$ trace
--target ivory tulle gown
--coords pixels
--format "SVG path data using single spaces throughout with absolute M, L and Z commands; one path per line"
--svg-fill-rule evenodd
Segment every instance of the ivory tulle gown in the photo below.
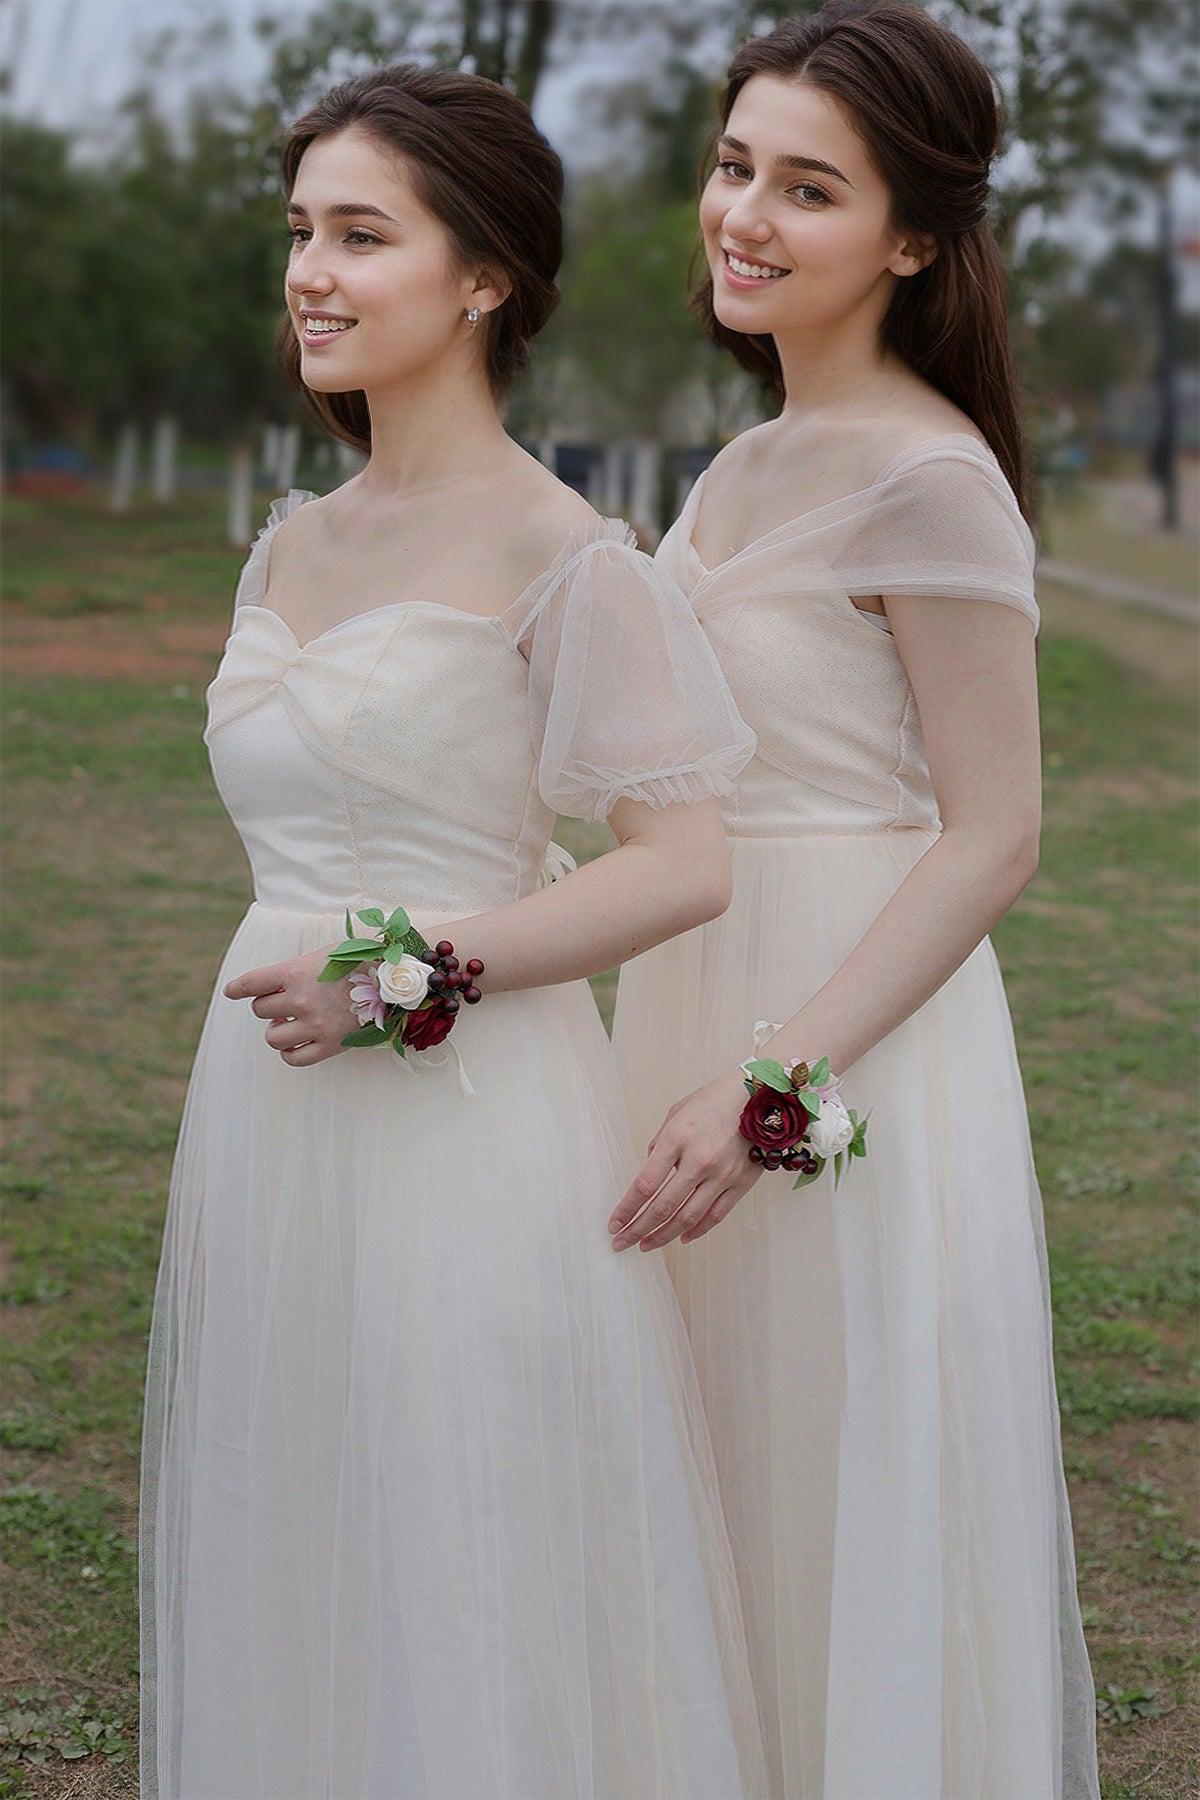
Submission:
M 335 942 L 347 907 L 407 905 L 417 925 L 436 926 L 520 897 L 538 886 L 556 809 L 602 818 L 620 793 L 663 803 L 728 792 L 752 748 L 690 611 L 613 521 L 578 531 L 549 569 L 497 619 L 427 600 L 370 609 L 301 644 L 265 601 L 270 536 L 305 493 L 277 504 L 243 571 L 232 633 L 209 695 L 208 742 L 217 786 L 248 851 L 255 895 L 224 956 L 197 1052 L 176 1156 L 150 1348 L 143 1483 L 143 1795 L 186 1800 L 534 1800 L 581 1796 L 722 1800 L 763 1791 L 758 1732 L 727 1542 L 683 1327 L 662 1262 L 612 1255 L 604 1220 L 636 1166 L 610 1050 L 586 983 L 486 997 L 454 1034 L 476 1095 L 465 1097 L 454 1066 L 411 1070 L 389 1051 L 352 1051 L 309 1069 L 287 1067 L 263 1040 L 264 1022 L 219 992 L 230 975 Z
M 797 1800 L 1090 1800 L 1097 1795 L 1092 1684 L 1080 1625 L 1054 1384 L 1043 1221 L 1006 998 L 992 945 L 986 939 L 933 998 L 846 1074 L 847 1102 L 871 1114 L 869 1160 L 854 1162 L 835 1196 L 832 1178 L 794 1194 L 787 1173 L 765 1174 L 727 1220 L 694 1244 L 667 1248 L 704 1392 L 765 1730 L 770 1792 Z M 941 594 L 1018 607 L 1035 627 L 1032 541 L 995 459 L 970 436 L 956 434 L 876 461 L 866 441 L 814 455 L 812 508 L 708 570 L 691 544 L 703 477 L 657 555 L 690 596 L 759 748 L 727 810 L 734 855 L 734 902 L 723 916 L 627 964 L 620 981 L 614 1042 L 640 1147 L 674 1101 L 750 1055 L 755 1023 L 786 1020 L 837 969 L 940 829 L 912 693 L 889 630 L 852 605 L 851 595 Z

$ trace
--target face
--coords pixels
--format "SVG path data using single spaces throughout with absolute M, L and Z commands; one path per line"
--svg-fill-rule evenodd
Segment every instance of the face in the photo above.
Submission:
M 831 97 L 801 81 L 756 74 L 739 93 L 717 148 L 717 163 L 701 197 L 700 216 L 717 317 L 727 328 L 752 335 L 835 327 L 865 309 L 882 318 L 896 280 L 916 273 L 929 258 L 931 246 L 893 228 L 889 193 L 845 111 Z
M 504 293 L 456 259 L 448 231 L 419 198 L 402 160 L 382 150 L 369 135 L 354 127 L 314 141 L 302 156 L 288 210 L 291 245 L 285 284 L 286 304 L 301 347 L 301 376 L 308 388 L 322 392 L 384 389 L 457 355 L 483 362 L 483 316 L 502 301 Z M 476 339 L 465 312 L 476 305 L 482 314 Z

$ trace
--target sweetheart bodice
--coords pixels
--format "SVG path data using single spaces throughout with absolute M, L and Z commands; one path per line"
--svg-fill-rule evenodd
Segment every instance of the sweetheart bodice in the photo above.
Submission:
M 263 602 L 269 536 L 308 494 L 295 490 L 275 507 L 242 572 L 231 634 L 207 697 L 206 741 L 216 785 L 246 847 L 261 904 L 322 912 L 358 905 L 396 905 L 449 918 L 513 902 L 538 886 L 557 812 L 601 818 L 622 794 L 657 804 L 729 792 L 752 747 L 684 597 L 632 544 L 623 522 L 599 520 L 573 534 L 544 573 L 505 611 L 490 617 L 431 600 L 404 601 L 352 614 L 301 645 L 287 621 Z

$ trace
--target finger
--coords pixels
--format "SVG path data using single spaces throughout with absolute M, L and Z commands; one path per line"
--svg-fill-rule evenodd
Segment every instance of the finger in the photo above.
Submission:
M 724 1190 L 722 1177 L 698 1185 L 675 1213 L 660 1226 L 640 1240 L 640 1248 L 644 1251 L 658 1249 L 695 1228 L 703 1218 L 717 1198 Z
M 252 999 L 250 1003 L 250 1009 L 257 1017 L 265 1019 L 287 1019 L 296 1016 L 286 1009 L 286 1005 L 279 997 L 286 990 L 281 990 Z
M 688 1229 L 681 1237 L 681 1244 L 694 1242 L 723 1221 L 733 1209 L 748 1189 L 740 1184 L 725 1190 L 717 1197 L 703 1217 L 695 1226 Z
M 315 1040 L 299 1047 L 281 1052 L 281 1059 L 292 1067 L 309 1067 L 327 1058 L 334 1053 L 324 1048 Z
M 284 965 L 270 965 L 251 970 L 230 979 L 224 986 L 222 992 L 227 997 L 238 999 L 278 992 L 286 985 Z
M 696 1184 L 679 1170 L 675 1170 L 659 1191 L 632 1220 L 623 1226 L 612 1238 L 612 1247 L 617 1250 L 626 1248 L 659 1228 L 686 1201 Z
M 274 1050 L 292 1050 L 312 1040 L 312 1028 L 296 1020 L 289 1020 L 271 1022 L 264 1035 L 266 1043 Z
M 609 1217 L 608 1228 L 611 1233 L 621 1230 L 658 1192 L 672 1173 L 675 1163 L 675 1146 L 669 1141 L 659 1142 L 656 1138 L 656 1147 L 633 1182 Z

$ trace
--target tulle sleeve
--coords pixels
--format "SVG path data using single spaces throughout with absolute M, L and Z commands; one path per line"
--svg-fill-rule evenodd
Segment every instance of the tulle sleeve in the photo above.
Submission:
M 1007 481 L 989 453 L 965 447 L 952 451 L 942 447 L 902 458 L 870 491 L 870 505 L 848 522 L 837 552 L 841 588 L 850 595 L 920 595 L 983 599 L 1020 609 L 1036 628 L 1039 616 L 1034 584 L 1035 544 Z
M 739 716 L 712 649 L 686 599 L 670 576 L 606 522 L 606 534 L 570 549 L 551 573 L 513 634 L 529 661 L 530 722 L 535 744 L 539 745 L 538 789 L 545 802 L 558 813 L 586 820 L 605 819 L 619 797 L 631 798 L 658 807 L 730 794 L 755 748 L 756 738 Z

